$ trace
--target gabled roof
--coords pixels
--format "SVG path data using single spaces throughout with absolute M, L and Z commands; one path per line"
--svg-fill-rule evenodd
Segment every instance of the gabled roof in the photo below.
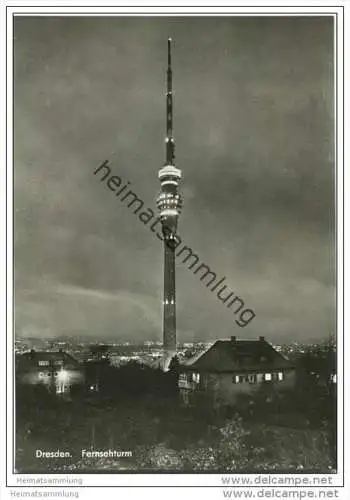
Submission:
M 273 346 L 263 339 L 255 340 L 236 340 L 218 340 L 207 350 L 180 367 L 180 371 L 217 372 L 235 372 L 276 370 L 281 369 L 293 368 L 293 364 L 281 354 L 274 349 Z
M 69 369 L 81 369 L 79 362 L 71 355 L 63 351 L 32 351 L 21 354 L 17 359 L 17 370 L 24 371 L 38 367 L 38 361 L 49 361 L 50 364 L 54 366 L 57 361 L 62 361 L 62 366 Z

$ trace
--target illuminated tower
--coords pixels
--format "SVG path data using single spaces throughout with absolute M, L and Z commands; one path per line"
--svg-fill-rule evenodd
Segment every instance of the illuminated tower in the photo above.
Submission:
M 157 204 L 160 214 L 160 218 L 164 240 L 164 284 L 163 307 L 163 338 L 164 360 L 164 369 L 166 369 L 171 358 L 176 352 L 176 304 L 175 281 L 175 257 L 177 224 L 182 204 L 182 199 L 178 191 L 178 184 L 182 176 L 181 170 L 176 167 L 174 163 L 174 152 L 175 146 L 173 136 L 173 103 L 172 80 L 171 57 L 171 40 L 169 37 L 168 42 L 168 57 L 167 80 L 166 105 L 166 157 L 164 166 L 159 170 L 158 175 L 161 185 L 161 191 L 157 199 Z

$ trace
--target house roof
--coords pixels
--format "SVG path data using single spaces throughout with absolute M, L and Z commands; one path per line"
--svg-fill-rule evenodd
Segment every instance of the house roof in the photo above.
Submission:
M 281 369 L 293 368 L 292 363 L 281 354 L 274 349 L 273 346 L 263 339 L 255 340 L 236 340 L 218 340 L 203 353 L 191 359 L 185 364 L 181 365 L 180 371 L 216 372 L 231 372 L 276 370 Z
M 61 361 L 63 366 L 67 369 L 81 369 L 79 362 L 73 357 L 69 354 L 63 351 L 31 351 L 21 354 L 17 359 L 17 370 L 21 371 L 25 371 L 30 370 L 38 366 L 39 361 L 49 361 L 50 365 L 55 365 L 59 361 Z

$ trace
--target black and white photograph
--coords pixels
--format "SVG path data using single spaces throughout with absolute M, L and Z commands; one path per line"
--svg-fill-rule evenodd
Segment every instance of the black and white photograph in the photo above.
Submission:
M 337 15 L 317 13 L 261 13 L 253 11 L 229 15 L 165 14 L 16 13 L 11 17 L 13 122 L 13 334 L 9 333 L 13 358 L 13 474 L 117 475 L 178 474 L 319 474 L 336 475 L 341 469 L 338 447 L 339 343 L 343 333 L 336 315 L 342 296 L 337 293 L 338 209 L 337 180 L 342 165 L 337 165 Z

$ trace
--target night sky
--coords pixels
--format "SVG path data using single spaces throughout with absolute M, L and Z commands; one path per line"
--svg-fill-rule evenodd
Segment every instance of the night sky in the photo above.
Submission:
M 156 209 L 155 199 L 161 187 L 156 174 L 164 162 L 166 38 L 173 37 L 174 126 L 176 165 L 183 170 L 184 208 L 178 224 L 181 238 L 217 273 L 257 316 L 244 329 L 237 326 L 232 313 L 179 260 L 177 270 L 177 320 L 179 341 L 264 335 L 273 342 L 322 339 L 335 330 L 335 252 L 333 76 L 333 19 L 329 17 L 143 17 L 16 17 L 14 29 L 14 79 L 15 304 L 17 336 L 52 337 L 58 335 L 120 338 L 133 340 L 162 339 L 163 248 L 160 240 L 92 173 L 107 158 L 114 174 L 126 180 L 147 206 Z

